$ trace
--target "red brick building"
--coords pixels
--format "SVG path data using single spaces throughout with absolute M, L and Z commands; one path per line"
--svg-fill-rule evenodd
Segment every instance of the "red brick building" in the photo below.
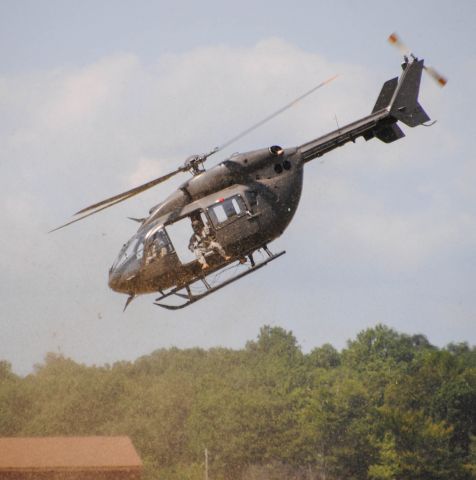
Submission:
M 48 437 L 26 438 L 0 438 L 0 480 L 140 480 L 142 471 L 142 463 L 129 438 L 124 436 L 114 437 Z

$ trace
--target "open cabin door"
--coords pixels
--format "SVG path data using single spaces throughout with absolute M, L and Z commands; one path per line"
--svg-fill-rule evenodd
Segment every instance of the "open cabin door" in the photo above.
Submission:
M 199 210 L 197 210 L 189 216 L 187 216 L 171 224 L 167 225 L 166 229 L 172 244 L 179 259 L 182 264 L 187 264 L 197 259 L 194 252 L 189 249 L 190 240 L 194 232 L 193 231 L 191 221 L 191 216 L 196 215 L 200 215 L 200 216 L 205 226 L 209 223 L 204 213 Z
M 171 224 L 166 227 L 170 240 L 181 263 L 185 264 L 195 260 L 195 256 L 193 252 L 190 251 L 188 247 L 190 238 L 193 232 L 190 219 L 188 216 Z

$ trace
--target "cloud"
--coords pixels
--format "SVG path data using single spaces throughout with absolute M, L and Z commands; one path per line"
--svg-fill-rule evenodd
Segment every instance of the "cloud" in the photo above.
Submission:
M 58 134 L 62 131 L 77 127 L 83 123 L 94 123 L 109 107 L 114 110 L 123 92 L 125 86 L 138 66 L 138 59 L 132 55 L 118 55 L 107 58 L 81 69 L 74 69 L 70 71 L 58 71 L 49 81 L 49 101 L 45 103 L 38 113 L 37 122 Z
M 421 268 L 443 260 L 451 262 L 455 255 L 466 254 L 474 250 L 476 235 L 476 219 L 472 205 L 458 204 L 460 192 L 454 192 L 451 186 L 443 182 L 444 189 L 437 187 L 436 179 L 426 180 L 431 186 L 408 182 L 406 170 L 392 171 L 388 174 L 372 174 L 374 182 L 366 183 L 347 171 L 339 162 L 338 166 L 326 164 L 317 167 L 321 174 L 314 175 L 313 181 L 306 183 L 302 202 L 308 205 L 298 212 L 296 228 L 315 238 L 324 259 L 332 255 L 332 267 L 368 268 L 375 273 L 393 276 L 402 272 L 416 272 Z M 291 239 L 305 244 L 300 235 Z

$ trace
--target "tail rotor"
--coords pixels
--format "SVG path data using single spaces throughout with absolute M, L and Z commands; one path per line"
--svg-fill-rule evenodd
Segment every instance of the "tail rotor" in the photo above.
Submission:
M 388 42 L 392 45 L 407 59 L 411 56 L 415 61 L 417 58 L 411 51 L 409 47 L 402 41 L 398 34 L 394 32 L 388 38 Z M 429 76 L 435 80 L 440 87 L 444 87 L 448 81 L 446 77 L 441 74 L 433 67 L 424 65 L 423 67 L 426 72 Z

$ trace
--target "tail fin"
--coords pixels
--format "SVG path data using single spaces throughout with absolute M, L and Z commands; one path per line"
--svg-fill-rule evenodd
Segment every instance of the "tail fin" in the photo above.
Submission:
M 429 117 L 418 102 L 418 97 L 422 73 L 424 66 L 424 61 L 415 59 L 412 61 L 403 63 L 403 72 L 399 80 L 394 78 L 385 82 L 372 112 L 373 113 L 383 109 L 387 109 L 392 117 L 403 122 L 410 127 L 414 127 L 429 121 Z
M 390 105 L 390 113 L 393 117 L 411 127 L 420 125 L 430 120 L 429 117 L 418 102 L 418 97 L 424 62 L 421 60 L 416 60 L 404 63 L 404 70 L 401 76 Z

